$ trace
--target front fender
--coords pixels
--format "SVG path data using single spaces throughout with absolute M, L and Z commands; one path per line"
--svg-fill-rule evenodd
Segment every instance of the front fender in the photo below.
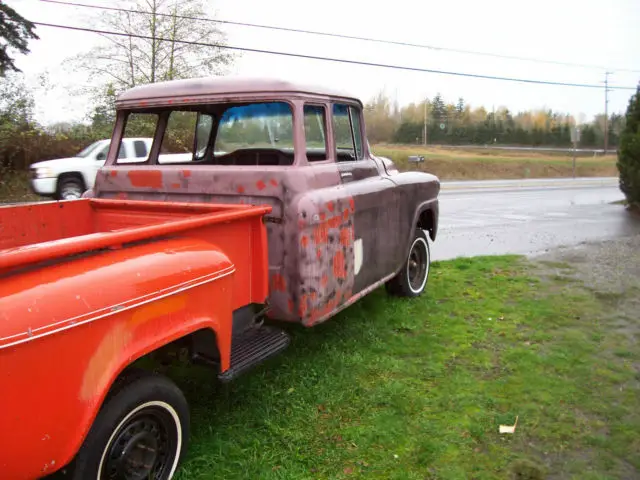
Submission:
M 0 379 L 4 392 L 0 397 L 0 428 L 11 435 L 0 435 L 0 468 L 3 478 L 28 479 L 51 473 L 68 463 L 75 456 L 111 386 L 120 373 L 135 360 L 164 345 L 200 329 L 210 329 L 215 332 L 223 369 L 229 366 L 232 317 L 232 292 L 235 267 L 218 248 L 206 241 L 183 238 L 158 241 L 119 250 L 104 252 L 42 269 L 20 273 L 0 282 Z

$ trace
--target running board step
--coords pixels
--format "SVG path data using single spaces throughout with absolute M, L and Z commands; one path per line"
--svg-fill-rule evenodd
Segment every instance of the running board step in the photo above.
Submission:
M 219 380 L 226 383 L 237 378 L 240 374 L 282 351 L 290 344 L 290 337 L 283 331 L 274 327 L 264 326 L 259 327 L 250 329 L 242 335 L 233 339 L 231 358 L 231 365 L 229 369 L 218 375 Z

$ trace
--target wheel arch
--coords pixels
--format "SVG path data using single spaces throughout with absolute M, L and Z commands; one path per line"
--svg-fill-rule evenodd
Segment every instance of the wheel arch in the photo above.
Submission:
M 57 178 L 56 189 L 56 193 L 59 197 L 61 187 L 64 181 L 70 179 L 75 179 L 80 181 L 85 192 L 87 188 L 87 182 L 82 172 L 78 171 L 71 171 L 69 172 L 64 172 L 60 174 Z
M 135 370 L 146 370 L 136 364 L 147 359 L 152 359 L 154 355 L 169 347 L 184 344 L 187 348 L 191 349 L 207 340 L 214 340 L 212 346 L 219 356 L 219 348 L 218 335 L 215 329 L 210 326 L 200 324 L 194 326 L 179 336 L 167 336 L 162 343 L 147 346 L 147 348 L 141 349 L 131 356 L 121 355 L 116 367 L 111 369 L 109 381 L 95 398 L 92 404 L 87 406 L 88 412 L 72 441 L 65 450 L 68 452 L 62 460 L 60 465 L 67 466 L 73 461 L 86 439 L 99 413 L 110 398 L 135 379 Z M 211 354 L 212 350 L 210 346 L 208 353 Z

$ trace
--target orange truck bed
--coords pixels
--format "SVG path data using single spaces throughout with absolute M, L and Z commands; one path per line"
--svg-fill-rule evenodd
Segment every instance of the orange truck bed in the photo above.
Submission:
M 266 230 L 261 217 L 272 209 L 267 206 L 196 204 L 88 199 L 75 201 L 0 207 L 0 416 L 0 429 L 12 435 L 0 435 L 0 477 L 15 479 L 36 478 L 58 469 L 73 458 L 86 436 L 115 379 L 135 360 L 190 335 L 199 335 L 200 344 L 209 342 L 218 355 L 220 372 L 229 369 L 231 360 L 233 312 L 251 304 L 265 304 L 268 293 L 268 275 Z

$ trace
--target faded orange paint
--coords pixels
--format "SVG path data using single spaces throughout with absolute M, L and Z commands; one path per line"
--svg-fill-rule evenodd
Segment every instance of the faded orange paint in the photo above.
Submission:
M 182 171 L 183 177 L 187 178 L 191 177 L 191 171 L 189 170 L 184 170 Z
M 172 183 L 171 186 L 171 188 L 177 189 L 181 187 L 180 183 Z
M 355 210 L 354 198 L 353 200 L 352 196 L 349 200 L 350 208 L 351 212 L 354 212 Z
M 316 254 L 318 259 L 320 259 L 322 256 L 322 250 L 319 248 L 318 247 Z
M 278 184 L 277 180 L 272 178 L 270 181 L 271 185 L 275 187 L 279 186 L 278 185 Z
M 260 180 L 256 182 L 256 186 L 258 189 L 259 190 L 264 190 L 262 189 L 266 188 L 266 184 L 261 180 Z
M 134 312 L 129 323 L 133 326 L 138 326 L 156 318 L 181 312 L 187 309 L 186 295 L 175 295 L 161 299 L 140 307 Z
M 128 172 L 128 177 L 133 187 L 137 187 L 156 188 L 162 188 L 162 172 L 158 170 L 133 170 Z
M 333 272 L 335 277 L 341 279 L 345 278 L 346 274 L 346 270 L 344 254 L 341 250 L 334 255 L 333 262 Z
M 110 374 L 113 368 L 113 363 L 119 359 L 121 353 L 129 343 L 133 335 L 131 329 L 124 323 L 117 323 L 110 331 L 105 334 L 90 360 L 88 362 L 85 369 L 79 394 L 79 398 L 84 401 L 88 401 L 97 396 L 102 395 L 105 390 L 109 388 Z
M 239 194 L 244 194 L 245 190 L 245 189 L 242 185 L 238 185 L 236 189 Z
M 323 288 L 327 286 L 329 281 L 328 275 L 327 274 L 323 274 L 321 278 L 321 285 Z
M 343 221 L 347 221 L 349 218 L 350 214 L 348 209 L 345 209 L 343 212 Z
M 116 171 L 118 170 L 111 170 L 109 174 L 112 177 L 116 177 L 118 172 Z
M 304 234 L 301 238 L 301 246 L 306 249 L 309 243 L 309 238 L 305 235 Z
M 332 201 L 330 201 L 326 203 L 326 207 L 329 212 L 333 212 L 335 207 L 334 206 L 334 202 Z

